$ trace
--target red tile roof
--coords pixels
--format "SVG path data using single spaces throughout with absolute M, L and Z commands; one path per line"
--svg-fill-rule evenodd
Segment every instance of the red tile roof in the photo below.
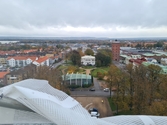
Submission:
M 36 62 L 41 63 L 47 60 L 48 58 L 49 57 L 45 56 L 43 57 L 42 57 L 37 60 L 36 61 Z
M 141 63 L 147 60 L 144 58 L 140 58 L 142 59 L 131 59 L 128 61 L 133 62 L 134 62 L 138 64 L 143 64 Z
M 8 73 L 10 72 L 0 72 L 0 79 L 4 78 L 4 76 Z
M 24 50 L 23 53 L 25 53 L 36 52 L 38 50 L 36 49 L 32 49 L 30 50 Z
M 33 56 L 17 56 L 13 57 L 8 57 L 7 60 L 9 60 L 13 58 L 13 59 L 18 60 L 27 60 L 28 58 L 32 60 L 33 61 L 35 61 L 37 57 Z
M 10 50 L 12 51 L 0 51 L 0 55 L 8 55 L 18 53 L 14 50 Z

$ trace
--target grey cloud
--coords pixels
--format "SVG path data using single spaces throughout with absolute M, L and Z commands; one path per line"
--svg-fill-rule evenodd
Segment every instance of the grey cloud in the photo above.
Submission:
M 167 26 L 167 1 L 165 0 L 14 0 L 16 1 L 10 0 L 1 0 L 0 5 L 0 10 L 1 14 L 0 19 L 0 26 L 3 26 L 21 29 L 29 30 L 33 27 L 42 28 L 53 27 L 57 28 L 58 27 L 64 27 L 68 25 L 75 27 L 96 27 L 113 28 L 118 26 L 121 27 L 130 27 L 137 28 L 135 27 L 153 28 Z

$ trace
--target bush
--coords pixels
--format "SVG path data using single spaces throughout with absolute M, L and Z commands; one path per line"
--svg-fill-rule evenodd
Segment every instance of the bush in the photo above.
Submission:
M 75 88 L 73 89 L 78 88 L 81 86 L 79 85 L 69 85 L 68 88 Z
M 82 85 L 83 88 L 87 88 L 93 85 L 91 84 L 86 84 Z

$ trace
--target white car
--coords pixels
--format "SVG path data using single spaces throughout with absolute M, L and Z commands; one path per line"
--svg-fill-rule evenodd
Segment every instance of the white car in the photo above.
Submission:
M 91 113 L 91 117 L 97 117 L 97 118 L 101 115 L 97 112 L 92 111 Z
M 109 92 L 109 88 L 106 88 L 102 91 L 106 92 Z

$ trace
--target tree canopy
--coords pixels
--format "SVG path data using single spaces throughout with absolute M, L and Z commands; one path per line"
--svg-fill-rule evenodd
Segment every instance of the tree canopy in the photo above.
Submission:
M 71 57 L 70 58 L 73 64 L 79 66 L 81 65 L 81 57 L 78 51 L 74 50 L 71 52 Z
M 102 50 L 99 50 L 95 57 L 96 57 L 96 65 L 97 67 L 104 66 L 109 66 L 111 63 L 111 50 L 106 50 L 108 49 L 104 50 L 106 49 Z
M 85 55 L 89 55 L 93 56 L 94 54 L 93 50 L 91 49 L 86 49 L 85 51 Z
M 153 65 L 146 67 L 142 65 L 135 67 L 131 64 L 127 65 L 126 69 L 122 71 L 115 66 L 111 65 L 107 76 L 108 76 L 107 82 L 109 88 L 113 88 L 112 87 L 116 88 L 115 93 L 112 97 L 115 104 L 117 108 L 117 111 L 122 110 L 127 110 L 128 107 L 133 113 L 134 114 L 141 115 L 165 115 L 167 114 L 165 111 L 167 108 L 167 97 L 165 96 L 167 93 L 167 85 L 166 83 L 167 79 L 167 75 L 163 74 L 161 74 L 161 69 L 159 66 Z

